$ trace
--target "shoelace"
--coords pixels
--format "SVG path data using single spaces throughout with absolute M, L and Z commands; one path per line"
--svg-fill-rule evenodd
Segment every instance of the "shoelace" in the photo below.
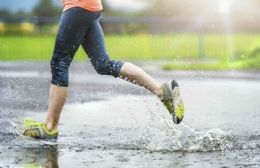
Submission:
M 40 137 L 39 127 L 41 127 L 43 123 L 35 121 L 36 120 L 31 119 L 27 118 L 29 119 L 25 119 L 23 122 L 23 125 L 25 129 L 24 134 L 26 136 L 35 137 L 33 138 Z
M 34 128 L 28 128 L 30 129 L 26 129 L 24 132 L 24 135 L 27 136 L 34 137 L 35 138 L 40 137 L 40 133 L 38 129 Z

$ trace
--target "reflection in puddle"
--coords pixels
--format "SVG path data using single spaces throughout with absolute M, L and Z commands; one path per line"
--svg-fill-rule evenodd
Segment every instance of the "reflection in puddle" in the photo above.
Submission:
M 57 146 L 47 146 L 49 147 L 37 148 L 27 148 L 22 150 L 22 154 L 17 157 L 19 158 L 16 159 L 20 160 L 21 164 L 22 166 L 23 164 L 23 168 L 58 168 L 58 154 L 59 154 Z M 23 156 L 20 159 L 19 157 Z

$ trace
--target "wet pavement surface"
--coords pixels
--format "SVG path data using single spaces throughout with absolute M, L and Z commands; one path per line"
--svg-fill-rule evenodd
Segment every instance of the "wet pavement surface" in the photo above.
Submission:
M 60 122 L 60 134 L 57 146 L 42 145 L 36 142 L 25 140 L 15 136 L 9 120 L 20 121 L 27 116 L 42 121 L 44 120 L 47 107 L 50 78 L 49 66 L 47 62 L 0 62 L 0 167 L 95 167 L 112 167 L 116 168 L 127 167 L 206 167 L 260 167 L 260 72 L 244 72 L 232 71 L 224 72 L 180 71 L 169 72 L 161 71 L 148 63 L 137 63 L 161 82 L 169 81 L 174 78 L 179 81 L 186 108 L 186 114 L 183 124 L 177 125 L 173 124 L 166 110 L 157 98 L 144 89 L 119 79 L 107 76 L 97 75 L 89 63 L 73 63 L 71 68 L 69 94 Z

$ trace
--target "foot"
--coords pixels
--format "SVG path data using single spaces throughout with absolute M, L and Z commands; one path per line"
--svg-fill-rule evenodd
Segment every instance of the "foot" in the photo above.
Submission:
M 184 104 L 180 97 L 180 92 L 178 83 L 174 80 L 172 80 L 172 81 L 168 83 L 164 83 L 161 87 L 161 91 L 162 95 L 160 97 L 162 102 L 168 110 L 171 115 L 172 115 L 173 121 L 174 123 L 178 124 L 183 120 L 184 114 Z
M 31 138 L 40 139 L 57 139 L 58 135 L 58 130 L 54 129 L 52 130 L 48 130 L 45 123 L 38 122 L 32 119 L 26 119 L 23 121 L 23 125 L 17 126 L 20 128 L 18 129 L 17 129 L 21 135 Z

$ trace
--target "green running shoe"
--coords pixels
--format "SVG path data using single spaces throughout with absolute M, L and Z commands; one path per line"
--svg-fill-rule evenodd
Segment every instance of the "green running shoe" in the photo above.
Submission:
M 17 125 L 15 129 L 18 134 L 29 138 L 40 139 L 57 139 L 58 135 L 58 130 L 48 130 L 45 123 L 38 122 L 32 119 L 27 119 L 23 120 L 23 125 Z
M 161 100 L 162 102 L 168 110 L 171 115 L 172 115 L 173 121 L 176 124 L 178 124 L 183 120 L 184 116 L 184 104 L 180 97 L 180 92 L 178 83 L 174 80 L 168 83 L 170 84 L 165 83 L 161 86 L 162 94 Z

